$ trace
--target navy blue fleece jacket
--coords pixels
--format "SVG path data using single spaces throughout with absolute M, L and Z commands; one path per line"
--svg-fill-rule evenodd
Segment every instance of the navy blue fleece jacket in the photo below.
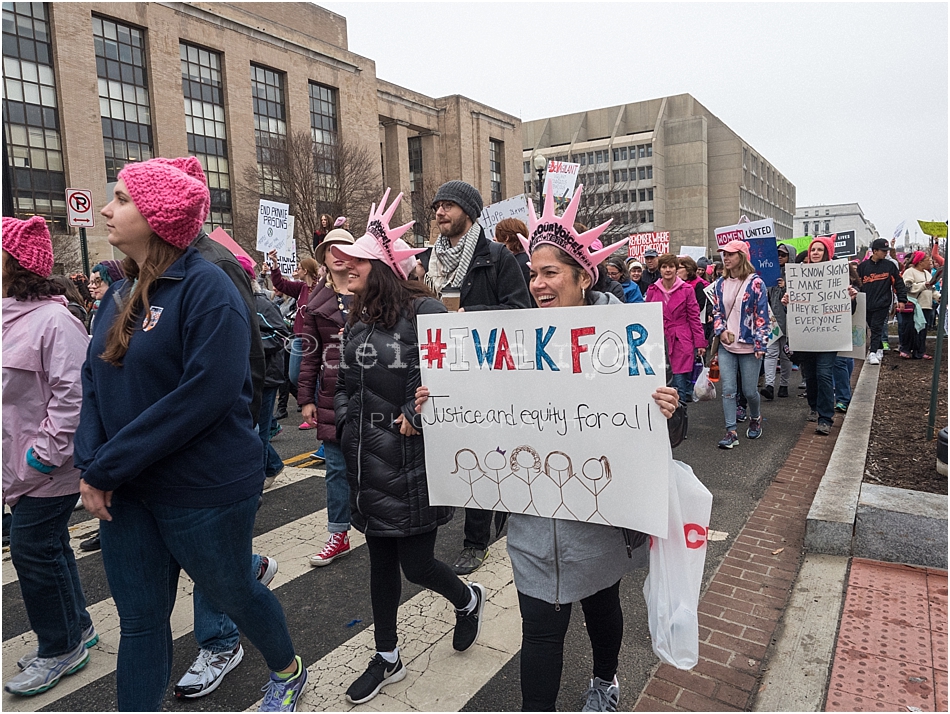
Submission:
M 250 328 L 247 306 L 225 273 L 190 247 L 152 286 L 149 315 L 136 316 L 136 328 L 121 367 L 112 366 L 99 357 L 105 349 L 107 333 L 130 289 L 129 281 L 117 281 L 102 299 L 82 375 L 84 395 L 79 427 L 75 437 L 75 462 L 87 483 L 104 491 L 116 491 L 124 496 L 184 507 L 211 507 L 233 503 L 259 493 L 263 482 L 263 460 L 250 409 L 253 391 L 248 359 Z

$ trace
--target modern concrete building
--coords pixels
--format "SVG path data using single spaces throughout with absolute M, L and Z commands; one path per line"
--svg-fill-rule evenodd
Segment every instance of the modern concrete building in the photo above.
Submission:
M 708 251 L 715 250 L 715 228 L 736 223 L 743 214 L 754 220 L 773 217 L 778 238 L 792 238 L 796 187 L 764 157 L 688 93 L 527 122 L 522 124 L 524 191 L 536 197 L 538 189 L 533 162 L 535 155 L 581 164 L 578 182 L 585 184 L 584 209 L 588 222 L 615 219 L 610 231 L 613 241 L 633 232 L 669 231 L 671 251 L 683 246 L 706 246 Z
M 880 237 L 879 233 L 874 224 L 866 219 L 859 203 L 847 203 L 798 207 L 794 217 L 794 237 L 830 235 L 854 230 L 856 247 L 869 246 L 873 240 Z
M 262 193 L 277 200 L 282 198 L 277 172 L 268 164 L 273 146 L 295 135 L 309 133 L 315 146 L 330 149 L 344 145 L 372 159 L 362 183 L 370 183 L 374 194 L 385 185 L 421 200 L 444 180 L 461 178 L 476 186 L 488 202 L 520 193 L 521 131 L 518 118 L 461 96 L 432 98 L 378 79 L 374 61 L 348 51 L 346 18 L 310 3 L 71 2 L 67 3 L 3 3 L 4 134 L 15 209 L 19 218 L 39 213 L 51 220 L 54 232 L 66 232 L 65 188 L 91 188 L 96 212 L 107 202 L 107 186 L 126 162 L 158 156 L 196 155 L 203 163 L 212 193 L 212 209 L 206 228 L 222 226 L 246 246 L 252 243 L 258 199 L 238 189 L 257 169 Z M 89 232 L 91 261 L 112 257 L 101 218 Z M 345 181 L 330 161 L 317 169 L 324 186 L 333 187 Z M 396 219 L 412 219 L 413 200 L 405 200 Z M 359 214 L 351 212 L 351 226 L 358 231 Z M 298 245 L 310 243 L 298 229 Z M 429 226 L 421 226 L 419 240 L 426 236 Z

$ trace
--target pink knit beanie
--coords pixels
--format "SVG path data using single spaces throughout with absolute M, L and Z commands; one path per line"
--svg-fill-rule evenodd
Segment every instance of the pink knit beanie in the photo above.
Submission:
M 136 207 L 159 237 L 177 248 L 186 248 L 197 236 L 210 210 L 210 194 L 200 163 L 196 157 L 185 157 L 172 159 L 158 158 L 127 164 L 119 173 L 118 178 L 123 180 Z
M 50 234 L 45 220 L 38 215 L 24 221 L 11 217 L 2 217 L 2 248 L 15 258 L 23 268 L 47 279 L 51 275 L 53 264 L 53 252 Z

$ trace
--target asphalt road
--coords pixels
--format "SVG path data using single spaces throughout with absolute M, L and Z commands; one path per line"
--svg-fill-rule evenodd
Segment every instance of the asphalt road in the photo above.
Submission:
M 689 437 L 673 456 L 689 464 L 714 495 L 706 568 L 707 582 L 800 434 L 807 409 L 794 372 L 790 397 L 763 404 L 764 436 L 756 442 L 746 440 L 743 426 L 739 445 L 729 452 L 715 448 L 724 431 L 720 400 L 689 405 Z M 368 590 L 369 563 L 366 548 L 356 548 L 347 558 L 322 569 L 297 568 L 301 574 L 275 584 L 299 653 L 308 666 L 327 656 L 373 623 Z M 257 519 L 255 536 L 266 537 L 325 508 L 325 486 L 321 471 L 307 455 L 319 445 L 313 432 L 297 430 L 301 420 L 291 399 L 290 416 L 282 421 L 283 432 L 272 442 L 287 464 L 312 468 L 313 478 L 302 477 L 267 493 Z M 624 606 L 625 631 L 619 676 L 622 686 L 621 710 L 631 708 L 657 661 L 651 650 L 642 587 L 645 572 L 626 576 L 620 588 Z M 200 700 L 178 701 L 168 691 L 165 710 L 239 711 L 254 705 L 267 678 L 266 667 L 257 651 L 246 643 L 244 663 L 211 695 Z M 115 676 L 113 671 L 67 693 L 69 679 L 48 693 L 26 700 L 3 694 L 3 709 L 62 711 L 115 710 Z M 577 710 L 591 669 L 590 647 L 584 631 L 583 615 L 579 607 L 574 610 L 566 647 L 559 710 Z M 520 657 L 516 654 L 474 692 L 462 708 L 467 711 L 520 711 Z M 8 553 L 3 554 L 3 676 L 11 677 L 13 664 L 20 654 L 18 638 L 30 630 Z M 80 574 L 90 607 L 107 610 L 109 593 L 99 553 L 79 558 Z M 438 532 L 437 557 L 452 563 L 462 544 L 462 519 L 461 514 Z M 172 684 L 186 670 L 198 651 L 191 631 L 176 637 Z M 83 511 L 76 511 L 71 522 L 77 533 L 94 528 Z M 405 602 L 419 593 L 419 588 L 404 581 L 401 600 Z M 514 630 L 504 633 L 516 650 L 521 634 Z M 490 558 L 504 558 L 504 548 L 497 548 Z M 326 534 L 313 533 L 318 548 Z M 438 711 L 441 707 L 423 703 L 421 707 Z M 445 679 L 445 687 L 454 686 L 451 678 Z M 282 562 L 282 572 L 293 564 Z

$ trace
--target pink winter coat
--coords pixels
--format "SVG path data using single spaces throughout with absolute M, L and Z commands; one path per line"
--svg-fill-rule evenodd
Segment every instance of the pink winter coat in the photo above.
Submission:
M 699 308 L 693 287 L 677 277 L 671 289 L 667 292 L 663 287 L 662 279 L 647 287 L 646 302 L 659 302 L 663 304 L 664 331 L 669 351 L 672 373 L 677 374 L 691 373 L 694 362 L 694 348 L 705 348 L 706 343 L 699 317 Z
M 11 297 L 2 299 L 2 478 L 4 502 L 12 506 L 23 496 L 52 497 L 79 493 L 80 471 L 73 466 L 73 437 L 79 422 L 82 393 L 81 372 L 89 341 L 83 325 L 67 310 L 67 300 L 60 295 L 47 299 L 20 302 Z M 57 467 L 48 475 L 27 466 L 26 455 L 31 446 L 39 460 Z

